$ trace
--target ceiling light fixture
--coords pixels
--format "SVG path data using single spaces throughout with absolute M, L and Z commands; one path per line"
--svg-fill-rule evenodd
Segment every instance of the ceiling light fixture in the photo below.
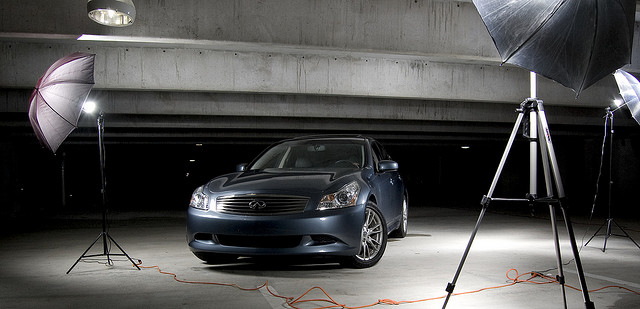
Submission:
M 136 10 L 132 0 L 88 0 L 87 5 L 87 11 L 89 18 L 100 24 L 108 26 L 119 27 L 129 26 L 134 22 L 136 15 Z

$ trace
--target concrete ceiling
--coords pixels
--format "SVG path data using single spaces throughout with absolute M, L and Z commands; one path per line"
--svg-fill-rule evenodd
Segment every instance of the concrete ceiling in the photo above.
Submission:
M 19 135 L 31 135 L 26 116 L 29 94 L 38 79 L 55 60 L 75 51 L 96 53 L 95 87 L 90 96 L 107 112 L 112 137 L 137 141 L 253 137 L 271 138 L 317 132 L 366 132 L 388 137 L 399 136 L 421 139 L 485 136 L 507 132 L 515 117 L 514 109 L 529 95 L 529 72 L 510 65 L 502 65 L 491 39 L 471 1 L 436 0 L 386 1 L 333 1 L 311 0 L 267 1 L 242 0 L 228 1 L 195 1 L 135 0 L 137 14 L 135 23 L 129 27 L 115 28 L 98 25 L 87 18 L 85 2 L 76 0 L 36 1 L 6 0 L 0 8 L 0 115 L 3 119 L 3 128 Z M 585 127 L 595 129 L 602 124 L 603 110 L 619 92 L 612 77 L 607 77 L 585 91 L 577 99 L 573 91 L 547 79 L 539 78 L 538 96 L 546 102 L 551 127 L 556 125 L 567 134 L 583 134 Z M 638 40 L 634 39 L 633 64 L 626 67 L 628 71 L 639 72 Z M 624 126 L 635 126 L 626 115 L 619 123 Z M 92 127 L 90 120 L 83 119 L 80 126 Z M 82 130 L 72 137 L 82 141 Z

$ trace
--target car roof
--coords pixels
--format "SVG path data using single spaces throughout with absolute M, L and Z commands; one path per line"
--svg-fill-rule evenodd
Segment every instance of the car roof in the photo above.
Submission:
M 307 140 L 330 139 L 344 139 L 367 140 L 373 140 L 372 138 L 357 134 L 324 134 L 322 135 L 313 135 L 296 137 L 284 140 L 285 141 L 294 141 Z

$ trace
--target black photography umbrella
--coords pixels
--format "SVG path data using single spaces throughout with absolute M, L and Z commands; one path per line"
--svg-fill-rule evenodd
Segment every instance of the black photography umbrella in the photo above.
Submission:
M 94 54 L 76 52 L 58 60 L 50 67 L 38 81 L 30 98 L 29 115 L 30 122 L 41 144 L 55 153 L 61 144 L 76 127 L 85 101 L 94 85 Z
M 574 90 L 577 94 L 612 72 L 630 62 L 631 48 L 633 40 L 636 0 L 472 0 L 476 7 L 494 42 L 503 62 L 510 63 L 535 72 Z

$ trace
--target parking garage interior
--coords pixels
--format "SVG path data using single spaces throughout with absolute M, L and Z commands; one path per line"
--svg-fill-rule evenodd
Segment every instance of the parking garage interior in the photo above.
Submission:
M 130 27 L 108 27 L 89 20 L 85 1 L 7 1 L 0 7 L 0 161 L 2 166 L 0 206 L 1 242 L 0 307 L 120 307 L 321 308 L 326 302 L 291 303 L 273 294 L 296 298 L 315 286 L 324 287 L 328 295 L 312 289 L 313 298 L 335 297 L 340 307 L 387 306 L 386 298 L 409 308 L 441 308 L 441 296 L 453 276 L 518 115 L 516 110 L 529 94 L 529 71 L 502 62 L 472 0 L 358 1 L 172 1 L 134 0 L 137 16 Z M 410 196 L 409 237 L 391 242 L 380 264 L 370 269 L 352 270 L 326 260 L 248 259 L 229 265 L 207 265 L 193 257 L 184 240 L 184 218 L 193 189 L 215 176 L 235 171 L 237 164 L 249 162 L 271 143 L 287 138 L 322 134 L 362 134 L 379 140 L 398 164 Z M 577 95 L 574 91 L 543 77 L 538 77 L 538 97 L 543 101 L 590 289 L 617 286 L 592 293 L 596 308 L 632 308 L 640 302 L 638 272 L 640 229 L 635 189 L 640 182 L 640 128 L 625 107 L 615 112 L 615 132 L 605 128 L 605 110 L 620 93 L 611 74 Z M 138 271 L 125 260 L 117 260 L 111 265 L 91 260 L 66 275 L 67 269 L 100 232 L 101 199 L 96 116 L 82 114 L 77 127 L 54 154 L 40 144 L 28 120 L 29 101 L 36 82 L 54 61 L 75 51 L 95 54 L 95 86 L 88 97 L 103 109 L 105 157 L 110 229 L 120 245 L 143 264 L 176 274 L 181 283 L 148 267 Z M 546 204 L 492 203 L 459 281 L 459 291 L 479 290 L 512 282 L 513 268 L 555 275 L 556 264 Z M 452 297 L 450 308 L 563 307 L 558 284 L 537 285 L 524 282 L 507 287 Z M 495 192 L 496 196 L 524 198 L 528 190 L 529 144 L 519 131 Z M 602 250 L 604 237 L 598 235 L 588 247 L 583 244 L 611 216 L 629 235 L 611 237 L 607 250 Z M 577 285 L 566 233 L 560 231 L 568 284 Z M 638 72 L 637 18 L 631 62 L 623 68 L 634 75 Z M 567 291 L 569 308 L 585 306 L 579 292 Z M 232 286 L 204 284 L 224 282 L 256 290 L 248 291 Z

